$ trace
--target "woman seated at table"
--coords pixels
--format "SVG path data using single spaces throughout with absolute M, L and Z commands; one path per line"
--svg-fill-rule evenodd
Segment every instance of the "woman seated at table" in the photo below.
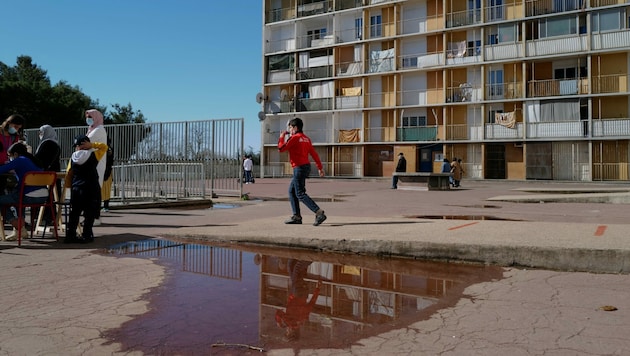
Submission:
M 39 160 L 27 151 L 27 147 L 22 143 L 18 142 L 11 145 L 8 150 L 9 162 L 0 166 L 0 174 L 4 174 L 13 171 L 17 177 L 19 183 L 22 181 L 27 172 L 38 171 L 44 171 L 40 166 Z M 16 240 L 18 236 L 17 230 L 18 226 L 18 219 L 14 211 L 11 207 L 18 204 L 20 191 L 18 187 L 11 192 L 0 196 L 0 206 L 5 207 L 5 221 L 10 223 L 13 227 L 13 231 L 11 235 L 6 236 L 5 240 L 10 241 Z M 46 187 L 29 187 L 25 192 L 24 203 L 42 203 L 46 201 L 48 194 Z M 28 237 L 28 231 L 22 226 L 21 234 L 23 239 Z

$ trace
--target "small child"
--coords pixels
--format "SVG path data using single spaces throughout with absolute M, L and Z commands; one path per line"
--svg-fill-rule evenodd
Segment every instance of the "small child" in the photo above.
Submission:
M 106 154 L 108 146 L 104 143 L 95 142 L 91 143 L 89 138 L 84 135 L 79 135 L 74 138 L 73 145 L 75 151 L 72 155 L 68 166 L 66 180 L 66 187 L 71 187 L 70 212 L 66 232 L 65 243 L 88 243 L 94 241 L 93 228 L 94 222 L 97 211 L 100 207 L 100 199 L 101 189 L 97 169 L 97 165 L 100 159 Z M 83 230 L 81 238 L 77 238 L 77 229 L 82 212 L 84 216 Z

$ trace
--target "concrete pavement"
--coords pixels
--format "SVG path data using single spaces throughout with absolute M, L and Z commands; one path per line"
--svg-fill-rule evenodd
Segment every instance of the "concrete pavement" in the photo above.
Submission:
M 469 297 L 423 321 L 364 340 L 344 350 L 303 350 L 312 355 L 444 354 L 449 355 L 494 354 L 621 355 L 629 353 L 630 315 L 630 292 L 628 227 L 629 205 L 592 203 L 585 197 L 569 202 L 545 202 L 551 195 L 544 192 L 593 190 L 605 195 L 622 195 L 626 185 L 537 182 L 485 182 L 463 181 L 464 188 L 452 191 L 390 190 L 388 180 L 346 180 L 314 179 L 307 181 L 307 190 L 328 214 L 328 220 L 319 227 L 310 226 L 312 215 L 304 210 L 305 225 L 286 226 L 281 222 L 291 214 L 286 197 L 288 179 L 257 179 L 256 184 L 244 186 L 252 201 L 217 198 L 215 209 L 135 209 L 131 207 L 111 211 L 95 231 L 99 237 L 94 245 L 66 245 L 48 240 L 27 240 L 21 249 L 13 242 L 0 242 L 0 316 L 0 355 L 68 354 L 77 355 L 141 354 L 133 351 L 121 352 L 120 345 L 102 336 L 106 331 L 147 312 L 152 290 L 160 286 L 167 270 L 149 260 L 103 256 L 91 253 L 93 249 L 121 242 L 161 236 L 173 236 L 178 238 L 270 244 L 349 252 L 399 255 L 495 263 L 507 266 L 503 280 L 470 286 L 465 292 Z M 294 349 L 268 351 L 273 355 L 294 355 Z M 537 203 L 520 203 L 509 197 L 529 198 Z M 599 308 L 606 305 L 616 306 L 616 312 L 606 312 Z M 570 272 L 575 270 L 608 273 L 602 274 Z M 547 270 L 531 270 L 526 266 L 542 267 Z

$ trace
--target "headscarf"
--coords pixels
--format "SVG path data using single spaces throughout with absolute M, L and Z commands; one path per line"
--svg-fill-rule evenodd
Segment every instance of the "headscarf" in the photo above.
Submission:
M 93 120 L 93 124 L 88 127 L 88 129 L 87 134 L 88 134 L 92 131 L 99 126 L 102 126 L 104 122 L 102 113 L 99 111 L 95 109 L 90 109 L 85 112 L 87 117 L 88 114 Z
M 58 143 L 57 133 L 53 127 L 49 125 L 42 125 L 39 130 L 42 134 L 41 142 L 48 140 L 55 141 L 53 142 Z

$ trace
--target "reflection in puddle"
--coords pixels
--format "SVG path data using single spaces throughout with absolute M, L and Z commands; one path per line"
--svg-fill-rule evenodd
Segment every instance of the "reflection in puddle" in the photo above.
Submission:
M 150 311 L 124 324 L 121 328 L 105 335 L 110 340 L 121 343 L 124 352 L 140 351 L 146 354 L 232 354 L 261 349 L 270 350 L 289 347 L 295 350 L 307 348 L 346 348 L 363 338 L 406 326 L 428 317 L 438 310 L 455 304 L 465 288 L 473 284 L 502 278 L 502 269 L 498 267 L 464 265 L 400 259 L 390 259 L 263 247 L 203 244 L 194 244 L 165 240 L 144 240 L 115 246 L 106 251 L 111 255 L 150 258 L 167 267 L 168 275 L 165 284 L 148 294 Z
M 212 205 L 211 209 L 228 209 L 237 208 L 241 206 L 234 204 L 220 203 L 216 203 Z
M 517 219 L 503 218 L 494 216 L 484 215 L 421 215 L 419 216 L 413 216 L 413 218 L 425 219 L 440 220 L 489 220 L 510 221 L 522 221 L 524 220 Z

